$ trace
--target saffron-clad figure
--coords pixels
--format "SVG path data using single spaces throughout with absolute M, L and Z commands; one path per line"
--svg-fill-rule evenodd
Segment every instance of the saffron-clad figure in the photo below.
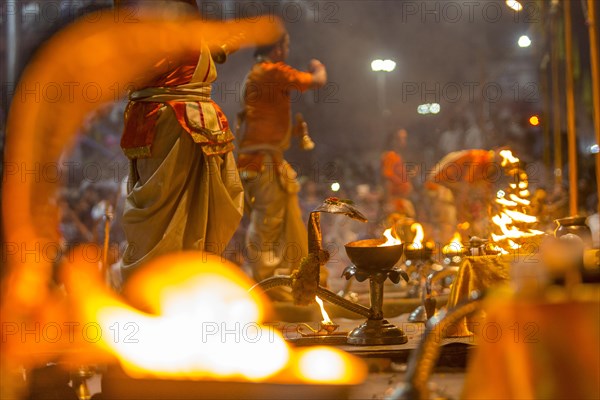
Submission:
M 243 190 L 232 151 L 234 138 L 225 116 L 219 107 L 211 98 L 211 84 L 218 76 L 208 45 L 203 45 L 199 54 L 192 54 L 184 62 L 173 65 L 166 59 L 155 70 L 164 72 L 130 94 L 130 101 L 125 112 L 125 128 L 121 143 L 123 150 L 130 160 L 129 186 L 122 223 L 128 243 L 123 259 L 123 273 L 125 278 L 141 264 L 150 259 L 169 252 L 188 249 L 209 251 L 218 254 L 222 252 L 237 228 L 243 212 Z
M 290 94 L 295 90 L 302 92 L 326 84 L 326 70 L 323 64 L 316 60 L 311 60 L 308 72 L 296 70 L 285 63 L 289 50 L 289 36 L 285 33 L 278 42 L 270 46 L 260 47 L 255 51 L 256 62 L 247 76 L 244 88 L 244 109 L 241 115 L 244 123 L 239 146 L 238 166 L 244 187 L 246 203 L 250 211 L 250 221 L 246 238 L 247 253 L 246 262 L 255 280 L 259 281 L 277 274 L 288 274 L 299 266 L 300 260 L 307 255 L 307 231 L 303 222 L 297 195 L 299 188 L 295 171 L 286 161 L 283 154 L 290 144 L 292 133 Z M 326 283 L 326 271 L 321 274 L 322 282 Z M 304 135 L 301 128 L 299 135 Z
M 413 191 L 413 186 L 410 179 L 410 174 L 406 167 L 402 154 L 406 147 L 408 134 L 405 129 L 400 129 L 392 134 L 388 139 L 386 150 L 382 155 L 381 162 L 381 173 L 385 192 L 383 202 L 385 216 L 391 213 L 398 213 L 406 217 L 414 218 L 416 213 L 410 197 Z

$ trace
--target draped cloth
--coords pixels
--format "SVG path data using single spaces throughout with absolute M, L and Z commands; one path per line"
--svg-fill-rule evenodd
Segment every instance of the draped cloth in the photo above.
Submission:
M 259 281 L 277 274 L 289 274 L 299 267 L 301 259 L 308 254 L 308 233 L 303 221 L 298 199 L 299 184 L 296 179 L 296 171 L 284 160 L 283 153 L 289 146 L 291 133 L 291 91 L 296 90 L 301 92 L 310 88 L 312 84 L 312 75 L 292 68 L 284 63 L 265 60 L 255 64 L 247 77 L 244 90 L 244 105 L 245 125 L 239 148 L 238 167 L 243 180 L 247 203 L 250 210 L 250 224 L 246 236 L 247 255 L 246 259 L 255 280 Z
M 247 261 L 252 271 L 254 280 L 260 281 L 275 275 L 288 275 L 299 267 L 301 259 L 308 254 L 308 233 L 303 221 L 297 195 L 300 186 L 296 180 L 296 173 L 285 160 L 274 161 L 269 154 L 264 154 L 262 171 L 256 174 L 248 173 L 242 173 L 247 202 L 251 210 L 250 221 L 246 237 Z
M 481 339 L 471 355 L 461 398 L 468 399 L 596 399 L 600 398 L 600 294 L 597 285 L 581 285 L 573 299 L 534 299 L 505 298 L 499 297 L 487 302 L 486 310 L 487 316 L 482 332 Z
M 216 79 L 216 71 L 207 48 L 203 48 L 197 59 L 195 69 L 189 65 L 177 66 L 148 86 L 132 93 L 126 112 L 125 131 L 121 143 L 126 155 L 130 158 L 130 171 L 123 223 L 128 245 L 123 258 L 124 274 L 126 276 L 147 260 L 166 253 L 181 250 L 204 250 L 219 254 L 223 251 L 237 228 L 243 212 L 243 190 L 233 155 L 233 137 L 223 113 L 210 98 L 210 83 Z

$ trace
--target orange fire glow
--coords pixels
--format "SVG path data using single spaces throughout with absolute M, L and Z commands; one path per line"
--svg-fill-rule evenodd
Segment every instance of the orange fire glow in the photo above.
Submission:
M 332 324 L 333 322 L 330 318 L 327 312 L 324 307 L 323 301 L 317 296 L 315 296 L 315 299 L 320 308 L 321 312 L 323 318 L 322 323 L 327 324 Z
M 424 231 L 422 225 L 418 223 L 413 223 L 411 226 L 411 231 L 415 233 L 415 235 L 412 242 L 409 246 L 412 248 L 416 249 L 420 249 L 423 247 Z
M 329 384 L 338 382 L 345 383 L 361 382 L 366 376 L 366 371 L 363 364 L 359 364 L 360 368 L 356 368 L 356 358 L 345 352 L 331 347 L 318 346 L 307 349 L 300 349 L 296 350 L 295 375 L 300 377 L 305 383 Z
M 511 150 L 502 150 L 500 153 L 502 160 L 501 165 L 507 168 L 510 172 L 518 181 L 509 185 L 512 190 L 519 190 L 519 194 L 510 193 L 506 199 L 506 193 L 502 190 L 498 190 L 495 202 L 503 207 L 497 214 L 492 217 L 492 221 L 500 230 L 501 234 L 491 233 L 492 241 L 496 243 L 491 246 L 501 254 L 508 254 L 509 250 L 517 250 L 521 248 L 524 239 L 534 237 L 543 234 L 543 232 L 533 229 L 522 227 L 526 224 L 533 224 L 537 222 L 537 218 L 524 212 L 531 203 L 527 198 L 529 196 L 528 185 L 528 178 L 526 173 L 518 169 L 518 164 L 520 160 L 512 154 Z
M 110 335 L 104 336 L 95 344 L 116 357 L 128 374 L 134 377 L 146 377 L 176 379 L 203 379 L 283 382 L 357 383 L 354 379 L 365 375 L 364 365 L 357 360 L 330 349 L 323 349 L 318 357 L 331 360 L 336 369 L 325 373 L 316 372 L 300 363 L 312 360 L 311 353 L 298 353 L 287 345 L 280 332 L 261 323 L 265 310 L 266 299 L 261 293 L 247 292 L 252 283 L 235 265 L 225 262 L 217 256 L 194 252 L 168 255 L 151 262 L 129 282 L 124 292 L 127 298 L 136 299 L 132 304 L 124 302 L 105 289 L 93 268 L 83 268 L 79 265 L 67 269 L 65 280 L 72 296 L 78 299 L 78 307 L 84 320 L 96 322 L 103 332 L 110 332 L 116 326 L 134 325 L 136 334 L 131 340 L 116 340 Z M 319 372 L 319 365 L 311 366 Z M 349 373 L 356 369 L 359 373 Z
M 391 246 L 398 245 L 402 243 L 402 241 L 394 236 L 392 233 L 392 228 L 389 228 L 385 230 L 383 234 L 384 236 L 387 240 L 382 244 L 377 246 L 380 247 Z
M 258 294 L 247 294 L 251 281 L 215 256 L 198 253 L 185 253 L 156 260 L 130 281 L 124 292 L 127 297 L 135 300 L 140 309 L 117 298 L 106 290 L 91 268 L 71 267 L 66 270 L 66 283 L 72 297 L 78 299 L 78 310 L 84 320 L 96 322 L 103 332 L 109 332 L 117 326 L 134 326 L 136 334 L 129 340 L 116 340 L 110 335 L 103 335 L 97 345 L 107 352 L 116 356 L 128 373 L 135 377 L 155 377 L 177 379 L 222 379 L 263 380 L 277 373 L 289 362 L 290 352 L 281 335 L 275 331 L 267 332 L 267 328 L 259 323 L 264 313 L 264 302 Z
M 517 157 L 513 156 L 512 152 L 509 150 L 501 150 L 499 153 L 502 158 L 501 165 L 502 166 L 504 167 L 510 164 L 518 164 L 520 160 Z
M 442 248 L 442 253 L 448 255 L 456 254 L 460 254 L 464 251 L 464 247 L 462 244 L 462 238 L 459 232 L 455 232 L 449 243 Z

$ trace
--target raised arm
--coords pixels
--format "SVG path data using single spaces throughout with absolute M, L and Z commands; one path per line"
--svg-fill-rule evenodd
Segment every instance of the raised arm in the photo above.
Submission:
M 312 75 L 313 80 L 312 87 L 316 88 L 321 87 L 325 85 L 327 81 L 327 74 L 325 66 L 319 60 L 311 59 L 309 66 L 309 71 Z

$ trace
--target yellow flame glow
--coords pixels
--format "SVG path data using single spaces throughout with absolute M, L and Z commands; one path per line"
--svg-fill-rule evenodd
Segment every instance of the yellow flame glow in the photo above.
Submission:
M 462 244 L 462 238 L 459 232 L 455 232 L 452 238 L 448 244 L 444 246 L 443 245 L 442 252 L 444 254 L 458 254 L 463 252 L 464 251 L 464 247 Z
M 114 340 L 114 335 L 103 335 L 96 344 L 117 357 L 128 374 L 134 377 L 151 377 L 177 379 L 205 379 L 255 381 L 306 381 L 305 375 L 289 375 L 289 371 L 296 371 L 298 360 L 294 350 L 287 345 L 280 332 L 260 322 L 266 300 L 262 294 L 247 291 L 251 283 L 236 266 L 226 263 L 217 256 L 200 253 L 184 253 L 159 258 L 147 265 L 142 272 L 130 279 L 123 295 L 133 299 L 142 311 L 111 294 L 103 286 L 99 277 L 94 277 L 92 268 L 73 267 L 68 270 L 66 281 L 72 295 L 77 298 L 85 320 L 95 322 L 103 332 L 114 332 L 115 328 L 135 327 L 134 340 Z M 343 380 L 351 377 L 344 371 L 365 368 L 353 358 L 342 357 L 336 352 L 329 352 L 328 357 L 339 369 L 334 375 L 342 379 L 336 383 L 349 383 Z M 331 383 L 332 373 L 314 372 L 321 381 Z
M 402 241 L 394 236 L 392 233 L 392 228 L 389 228 L 385 230 L 383 234 L 387 241 L 380 245 L 378 245 L 378 247 L 382 247 L 398 245 L 402 243 Z
M 410 245 L 412 248 L 419 249 L 423 247 L 424 231 L 422 225 L 418 223 L 413 223 L 411 226 L 411 231 L 415 233 L 415 235 L 411 244 Z
M 497 235 L 493 233 L 491 234 L 493 242 L 497 242 L 508 239 L 516 239 L 532 237 L 538 235 L 540 231 L 530 230 L 526 232 L 519 230 L 516 226 L 507 227 L 514 221 L 506 214 L 511 210 L 504 210 L 506 211 L 492 217 L 492 221 L 499 227 L 503 234 L 504 235 Z
M 510 164 L 515 164 L 519 163 L 519 159 L 518 158 L 513 156 L 512 152 L 509 150 L 501 150 L 499 154 L 502 157 L 501 166 L 505 167 L 506 166 Z
M 516 207 L 518 204 L 516 202 L 509 200 L 508 200 L 503 197 L 495 199 L 495 202 L 506 207 Z
M 526 199 L 524 199 L 511 193 L 509 196 L 509 198 L 513 201 L 522 205 L 530 205 L 530 201 Z
M 504 214 L 505 213 L 514 221 L 516 221 L 528 223 L 532 223 L 537 222 L 537 217 L 528 215 L 521 212 L 510 210 L 506 209 L 508 210 L 504 210 Z
M 470 223 L 467 221 L 460 223 L 457 225 L 458 229 L 466 230 L 470 228 Z
M 317 296 L 315 296 L 315 299 L 320 308 L 323 319 L 322 322 L 325 323 L 329 324 L 333 323 L 324 307 L 323 301 Z
M 197 253 L 172 255 L 152 262 L 128 284 L 124 293 L 139 302 L 144 312 L 112 296 L 84 270 L 72 268 L 67 279 L 73 296 L 79 300 L 85 319 L 97 323 L 103 332 L 110 332 L 117 327 L 133 327 L 136 333 L 135 340 L 116 340 L 108 335 L 102 337 L 97 345 L 116 356 L 129 375 L 181 379 L 237 379 L 259 381 L 274 375 L 288 364 L 290 351 L 281 334 L 259 323 L 263 313 L 261 297 L 247 292 L 252 283 L 241 273 L 215 256 Z
M 509 239 L 508 241 L 507 241 L 510 248 L 514 250 L 518 250 L 521 246 L 513 241 Z
M 359 368 L 355 367 L 349 354 L 340 350 L 330 347 L 318 346 L 307 349 L 298 349 L 298 360 L 296 364 L 298 369 L 297 374 L 304 381 L 308 383 L 313 383 L 326 384 L 334 382 L 359 382 L 365 379 L 366 375 L 366 369 L 361 364 Z
M 500 254 L 505 255 L 509 254 L 509 252 L 505 250 L 501 247 L 497 245 L 492 245 L 492 249 Z
M 527 189 L 528 185 L 526 172 L 514 167 L 519 162 L 518 158 L 513 156 L 511 151 L 505 149 L 499 153 L 503 157 L 502 166 L 511 170 L 507 173 L 520 181 L 516 183 L 510 183 L 509 186 L 514 190 L 519 188 L 519 195 L 512 193 L 509 194 L 509 199 L 505 198 L 506 194 L 502 189 L 497 192 L 495 202 L 502 206 L 502 211 L 492 217 L 492 222 L 500 228 L 502 235 L 492 233 L 491 238 L 495 243 L 506 241 L 503 245 L 496 244 L 491 247 L 503 254 L 507 254 L 509 249 L 516 250 L 522 247 L 522 242 L 517 239 L 528 238 L 543 234 L 543 232 L 532 229 L 521 230 L 522 225 L 526 223 L 528 224 L 537 222 L 537 217 L 526 214 L 521 206 L 528 206 L 532 203 L 527 199 L 530 194 Z M 513 224 L 520 223 L 520 227 Z

